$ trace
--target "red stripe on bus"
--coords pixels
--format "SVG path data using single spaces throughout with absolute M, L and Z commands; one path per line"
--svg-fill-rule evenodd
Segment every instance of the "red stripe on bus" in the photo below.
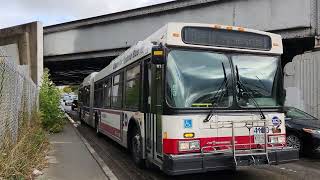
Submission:
M 105 124 L 101 122 L 99 125 L 100 125 L 100 129 L 104 130 L 103 131 L 107 132 L 112 135 L 120 138 L 120 132 L 121 132 L 120 130 L 109 125 Z
M 216 148 L 216 150 L 222 150 L 230 148 L 232 137 L 230 136 L 228 137 L 212 137 L 204 138 L 184 139 L 163 139 L 163 153 L 168 154 L 182 154 L 194 152 L 200 152 L 200 150 L 184 152 L 180 152 L 179 149 L 179 141 L 183 141 L 200 140 L 200 147 L 203 148 L 204 152 L 207 152 L 215 150 L 212 147 Z M 249 144 L 250 140 L 249 136 L 236 136 L 235 139 L 236 143 L 236 149 L 249 149 L 250 145 L 237 145 L 238 144 Z M 251 136 L 251 145 L 252 143 L 251 148 L 256 148 L 260 145 L 254 144 L 254 136 Z M 280 135 L 284 135 L 282 134 L 277 134 Z M 280 146 L 280 143 L 279 145 L 276 146 Z
M 123 112 L 110 110 L 98 108 L 94 108 L 94 110 L 98 110 L 102 112 L 106 112 L 111 114 L 120 115 L 121 115 L 121 113 Z

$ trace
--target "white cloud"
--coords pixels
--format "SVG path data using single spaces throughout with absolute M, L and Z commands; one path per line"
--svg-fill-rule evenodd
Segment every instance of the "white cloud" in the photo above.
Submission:
M 80 19 L 96 16 L 131 9 L 149 5 L 171 1 L 173 0 L 0 0 L 0 10 L 1 14 L 0 19 L 0 28 L 16 25 L 37 20 L 43 22 L 44 25 L 49 25 L 54 24 Z

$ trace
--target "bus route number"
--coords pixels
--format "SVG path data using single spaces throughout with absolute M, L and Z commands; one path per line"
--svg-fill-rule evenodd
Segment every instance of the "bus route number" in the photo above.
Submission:
M 269 133 L 269 128 L 267 127 L 268 128 L 262 127 L 255 127 L 254 130 L 254 134 L 260 134 Z

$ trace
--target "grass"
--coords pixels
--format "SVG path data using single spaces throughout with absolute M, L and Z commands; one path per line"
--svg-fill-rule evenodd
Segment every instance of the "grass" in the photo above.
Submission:
M 4 136 L 0 142 L 2 142 L 0 149 L 0 179 L 9 179 L 16 180 L 30 179 L 34 178 L 31 175 L 33 170 L 36 169 L 41 170 L 46 166 L 46 162 L 45 157 L 47 152 L 49 148 L 49 144 L 46 133 L 43 129 L 41 125 L 41 116 L 35 112 L 32 116 L 31 121 L 22 120 L 19 129 L 18 136 L 16 141 L 13 140 L 11 133 L 7 130 Z

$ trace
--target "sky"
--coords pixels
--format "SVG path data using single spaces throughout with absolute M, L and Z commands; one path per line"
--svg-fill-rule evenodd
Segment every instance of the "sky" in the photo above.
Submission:
M 156 4 L 171 1 L 173 0 L 0 0 L 0 13 L 1 11 L 0 20 L 0 28 L 3 28 L 34 21 L 41 21 L 44 26 L 62 23 L 65 22 L 97 16 L 130 9 Z

